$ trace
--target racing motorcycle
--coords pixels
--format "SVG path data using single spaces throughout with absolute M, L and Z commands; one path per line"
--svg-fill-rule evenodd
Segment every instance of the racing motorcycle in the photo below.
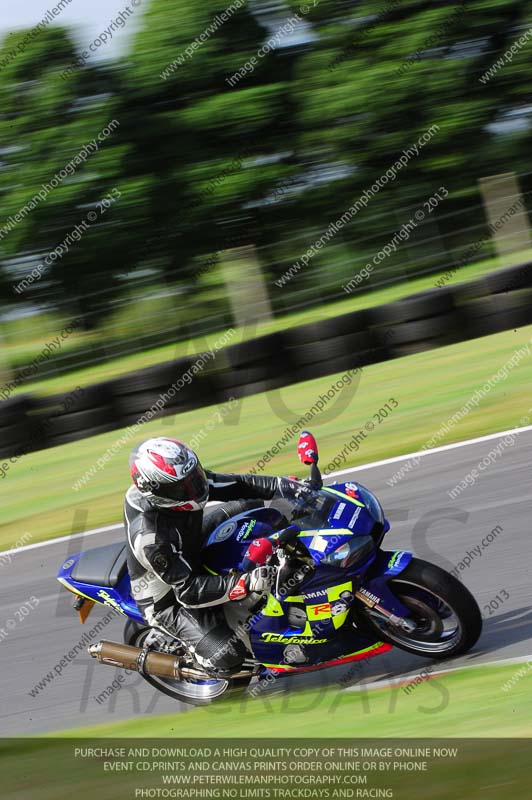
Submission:
M 251 542 L 271 542 L 267 564 L 276 567 L 276 580 L 269 593 L 248 595 L 244 600 L 229 602 L 223 606 L 226 619 L 235 636 L 245 643 L 248 656 L 238 672 L 229 676 L 210 675 L 197 663 L 185 644 L 159 629 L 148 627 L 132 597 L 124 543 L 111 544 L 72 556 L 60 568 L 57 579 L 78 597 L 74 605 L 84 623 L 95 602 L 111 607 L 127 618 L 123 644 L 103 640 L 88 647 L 89 654 L 101 663 L 139 672 L 152 687 L 182 702 L 200 706 L 224 696 L 230 689 L 245 688 L 254 677 L 263 685 L 275 678 L 372 658 L 395 647 L 420 656 L 442 660 L 465 653 L 477 642 L 483 625 L 477 601 L 460 581 L 439 567 L 416 558 L 408 551 L 383 549 L 383 539 L 391 527 L 376 496 L 360 483 L 350 481 L 324 486 L 318 463 L 318 449 L 312 433 L 302 432 L 298 446 L 299 460 L 310 467 L 310 477 L 303 481 L 286 477 L 275 497 L 265 505 L 240 514 L 219 525 L 206 540 L 203 550 L 204 570 L 215 575 L 248 569 Z

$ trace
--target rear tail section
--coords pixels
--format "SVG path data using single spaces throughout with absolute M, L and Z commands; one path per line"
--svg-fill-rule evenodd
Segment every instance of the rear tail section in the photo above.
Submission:
M 58 581 L 77 597 L 74 607 L 80 615 L 80 621 L 84 623 L 95 603 L 105 605 L 126 616 L 139 621 L 143 619 L 131 594 L 130 580 L 127 568 L 125 543 L 121 542 L 96 548 L 71 556 L 62 565 L 57 575 Z

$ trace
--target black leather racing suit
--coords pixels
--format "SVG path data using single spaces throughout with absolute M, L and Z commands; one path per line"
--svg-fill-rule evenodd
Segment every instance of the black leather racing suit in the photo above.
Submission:
M 231 501 L 205 511 L 182 512 L 156 508 L 147 501 L 133 485 L 126 494 L 124 512 L 127 541 L 127 558 L 133 597 L 148 623 L 185 642 L 205 668 L 215 671 L 229 671 L 239 668 L 245 656 L 245 648 L 226 624 L 220 606 L 227 601 L 234 579 L 227 576 L 208 575 L 202 570 L 201 549 L 206 536 L 226 519 L 247 509 L 263 505 L 262 500 L 271 499 L 279 485 L 279 479 L 275 477 L 248 475 L 220 474 L 205 470 L 210 487 L 209 500 L 220 501 Z

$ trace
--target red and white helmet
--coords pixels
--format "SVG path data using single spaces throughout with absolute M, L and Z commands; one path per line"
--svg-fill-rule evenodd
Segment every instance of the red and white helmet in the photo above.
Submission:
M 135 486 L 144 497 L 156 507 L 173 509 L 181 511 L 192 511 L 201 510 L 206 505 L 209 494 L 209 485 L 204 471 L 197 456 L 189 447 L 177 440 L 164 437 L 157 437 L 145 441 L 132 452 L 130 459 L 131 474 Z

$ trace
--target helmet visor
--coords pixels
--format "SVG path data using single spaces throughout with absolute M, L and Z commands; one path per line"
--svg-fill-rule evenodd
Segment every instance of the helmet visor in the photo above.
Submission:
M 173 483 L 165 483 L 154 490 L 154 494 L 169 500 L 177 502 L 201 502 L 207 499 L 209 491 L 208 481 L 202 466 L 198 463 L 189 473 L 178 482 Z

